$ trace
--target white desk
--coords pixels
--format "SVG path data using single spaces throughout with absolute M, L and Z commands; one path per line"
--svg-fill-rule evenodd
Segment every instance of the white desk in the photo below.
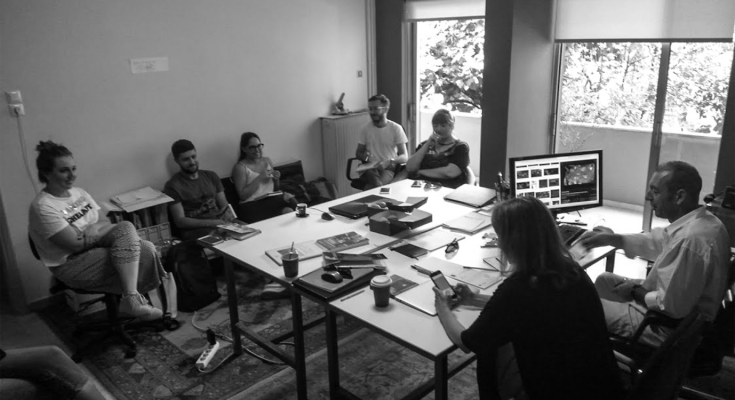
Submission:
M 345 301 L 336 300 L 330 303 L 290 284 L 297 278 L 286 278 L 282 269 L 266 255 L 264 251 L 288 245 L 293 241 L 301 242 L 353 231 L 369 238 L 371 244 L 349 250 L 355 253 L 366 252 L 396 240 L 397 236 L 391 237 L 370 232 L 365 218 L 354 220 L 338 216 L 332 221 L 321 220 L 321 214 L 329 207 L 372 194 L 378 194 L 378 188 L 343 198 L 308 209 L 309 218 L 298 218 L 292 214 L 284 215 L 251 225 L 262 230 L 261 234 L 244 241 L 228 241 L 213 248 L 225 258 L 277 282 L 290 289 L 293 319 L 295 352 L 293 357 L 272 344 L 286 337 L 269 340 L 249 331 L 239 322 L 232 264 L 225 262 L 234 352 L 241 353 L 240 333 L 257 343 L 296 370 L 298 398 L 306 399 L 306 373 L 303 331 L 313 324 L 303 324 L 301 297 L 305 296 L 325 306 L 327 327 L 327 345 L 329 361 L 330 392 L 333 398 L 339 393 L 345 394 L 339 385 L 335 312 L 355 317 L 370 328 L 434 361 L 435 365 L 435 380 L 413 391 L 417 396 L 434 388 L 437 399 L 445 399 L 447 395 L 447 380 L 452 374 L 472 361 L 472 357 L 468 357 L 450 372 L 447 367 L 447 355 L 456 348 L 447 337 L 438 319 L 392 300 L 388 308 L 381 310 L 374 307 L 373 295 L 369 289 Z M 416 230 L 421 231 L 471 212 L 473 208 L 450 202 L 442 198 L 453 190 L 446 188 L 437 189 L 411 188 L 411 180 L 391 184 L 391 194 L 384 196 L 400 200 L 413 196 L 429 196 L 428 202 L 420 208 L 434 215 L 432 223 Z M 497 254 L 497 248 L 479 248 L 483 241 L 480 233 L 460 241 L 459 250 L 450 261 L 461 265 L 482 266 L 482 258 Z M 415 260 L 385 249 L 380 251 L 388 257 L 388 275 L 398 274 L 420 283 L 429 279 L 409 267 Z M 300 261 L 299 277 L 321 267 L 321 258 Z M 607 249 L 596 249 L 585 261 L 586 266 L 612 253 Z M 476 318 L 479 312 L 459 311 L 460 320 L 468 325 Z M 446 257 L 442 248 L 430 255 L 439 258 Z M 497 284 L 484 292 L 491 293 Z

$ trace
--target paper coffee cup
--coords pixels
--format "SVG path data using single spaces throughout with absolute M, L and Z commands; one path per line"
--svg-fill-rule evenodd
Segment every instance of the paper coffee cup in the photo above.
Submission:
M 296 212 L 297 216 L 301 217 L 305 217 L 306 216 L 306 212 L 307 204 L 303 203 L 298 203 L 297 206 Z
M 370 285 L 373 291 L 375 300 L 375 307 L 384 307 L 388 306 L 390 297 L 390 287 L 392 283 L 392 279 L 386 275 L 379 275 L 372 278 Z

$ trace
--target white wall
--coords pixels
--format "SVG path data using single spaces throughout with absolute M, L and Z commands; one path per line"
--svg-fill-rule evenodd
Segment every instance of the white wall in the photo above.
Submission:
M 308 179 L 322 175 L 322 159 L 318 117 L 327 114 L 341 92 L 346 92 L 345 106 L 350 109 L 364 108 L 368 95 L 365 75 L 357 79 L 357 70 L 367 71 L 365 0 L 124 0 L 2 0 L 0 19 L 0 91 L 21 90 L 27 114 L 22 120 L 30 161 L 35 161 L 35 146 L 39 140 L 55 140 L 73 150 L 80 173 L 76 183 L 101 201 L 112 195 L 147 185 L 160 189 L 176 168 L 170 156 L 170 144 L 180 138 L 190 138 L 198 148 L 201 167 L 228 177 L 236 159 L 240 133 L 250 130 L 261 134 L 266 153 L 277 162 L 301 158 Z M 26 239 L 28 205 L 35 194 L 24 168 L 16 120 L 8 115 L 3 103 L 0 113 L 0 191 L 6 212 L 0 223 L 7 223 L 28 304 L 48 296 L 48 270 L 31 256 Z M 168 57 L 171 71 L 131 75 L 129 58 Z

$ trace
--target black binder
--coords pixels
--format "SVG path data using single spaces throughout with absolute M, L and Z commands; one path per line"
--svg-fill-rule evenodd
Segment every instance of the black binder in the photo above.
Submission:
M 328 208 L 331 213 L 350 218 L 351 219 L 357 219 L 367 215 L 367 204 L 379 201 L 394 201 L 391 199 L 376 195 L 368 195 L 368 196 L 345 203 Z

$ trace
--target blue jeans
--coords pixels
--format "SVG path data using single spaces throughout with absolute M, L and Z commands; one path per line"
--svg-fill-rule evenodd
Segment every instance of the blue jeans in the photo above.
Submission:
M 77 365 L 57 346 L 42 346 L 29 348 L 6 350 L 6 355 L 0 362 L 0 398 L 27 399 L 49 398 L 60 399 L 73 399 L 87 382 L 88 378 L 82 369 Z M 8 385 L 6 379 L 15 379 L 29 382 L 26 385 Z M 48 392 L 51 396 L 45 397 L 39 396 Z M 12 389 L 12 393 L 6 391 Z

